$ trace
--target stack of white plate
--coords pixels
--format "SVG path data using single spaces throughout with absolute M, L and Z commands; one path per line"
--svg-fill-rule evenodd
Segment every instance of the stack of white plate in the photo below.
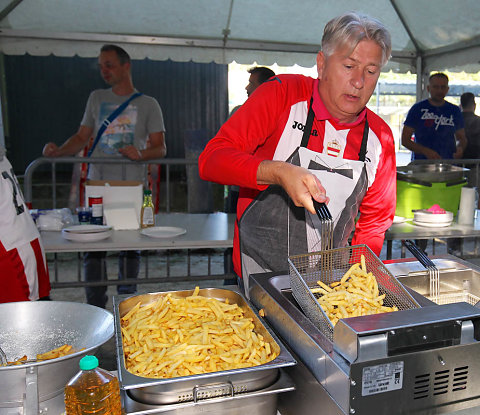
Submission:
M 453 213 L 448 211 L 444 213 L 433 213 L 426 210 L 419 210 L 414 212 L 414 216 L 413 223 L 416 225 L 426 227 L 446 227 L 450 226 L 453 220 Z
M 102 240 L 107 238 L 112 235 L 112 226 L 96 225 L 86 225 L 78 225 L 67 227 L 62 230 L 62 235 L 65 239 L 77 242 L 92 242 Z
M 407 221 L 407 218 L 399 216 L 394 216 L 393 223 L 394 224 L 399 224 L 403 223 Z

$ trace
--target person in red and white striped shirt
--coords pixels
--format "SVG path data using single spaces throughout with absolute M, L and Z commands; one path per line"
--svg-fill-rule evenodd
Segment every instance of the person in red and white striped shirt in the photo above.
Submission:
M 322 41 L 322 49 L 317 56 L 318 79 L 297 75 L 277 75 L 258 87 L 237 112 L 224 123 L 215 137 L 209 142 L 199 158 L 200 178 L 224 184 L 240 186 L 234 242 L 234 272 L 244 280 L 253 272 L 288 271 L 287 256 L 319 250 L 319 224 L 315 214 L 313 200 L 327 203 L 334 220 L 333 246 L 346 246 L 353 230 L 353 244 L 367 244 L 378 256 L 382 246 L 385 232 L 392 223 L 396 204 L 396 167 L 393 135 L 386 122 L 365 107 L 375 88 L 381 69 L 389 59 L 391 51 L 391 40 L 387 30 L 379 21 L 363 15 L 349 13 L 333 19 L 326 25 Z
M 20 188 L 12 167 L 5 155 L 5 149 L 0 145 L 0 303 L 44 299 L 48 299 L 50 291 L 49 273 L 44 252 L 37 228 L 24 202 Z

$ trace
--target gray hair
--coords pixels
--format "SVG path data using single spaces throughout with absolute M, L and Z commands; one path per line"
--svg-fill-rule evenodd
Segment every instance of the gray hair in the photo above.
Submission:
M 390 34 L 384 25 L 379 21 L 366 15 L 351 12 L 337 17 L 329 21 L 325 27 L 322 39 L 322 50 L 326 57 L 330 56 L 338 49 L 348 45 L 353 51 L 360 41 L 365 40 L 373 40 L 380 46 L 383 52 L 381 66 L 385 65 L 391 57 L 391 38 Z

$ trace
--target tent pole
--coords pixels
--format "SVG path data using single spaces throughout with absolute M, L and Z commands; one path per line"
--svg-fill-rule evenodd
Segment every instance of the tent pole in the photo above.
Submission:
M 12 11 L 24 0 L 12 0 L 0 13 L 0 21 L 1 21 L 7 17 L 11 11 Z
M 420 101 L 422 97 L 423 91 L 423 60 L 421 56 L 417 56 L 416 63 L 416 75 L 417 73 L 416 80 L 416 102 Z
M 0 118 L 0 145 L 2 145 L 6 148 L 10 146 L 11 143 L 7 142 L 10 136 L 9 129 L 8 107 L 6 82 L 5 61 L 5 55 L 0 51 Z

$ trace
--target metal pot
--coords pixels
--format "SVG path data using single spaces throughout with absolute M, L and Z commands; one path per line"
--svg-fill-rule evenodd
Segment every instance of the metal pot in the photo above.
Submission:
M 461 188 L 467 184 L 466 174 L 468 169 L 444 163 L 433 163 L 427 164 L 420 163 L 416 164 L 410 164 L 407 166 L 397 167 L 397 198 L 396 215 L 407 218 L 414 218 L 413 210 L 423 209 L 427 209 L 436 204 L 456 215 L 459 205 L 461 192 Z
M 426 164 L 420 163 L 422 164 L 410 164 L 406 166 L 401 166 L 397 167 L 397 179 L 401 180 L 410 181 L 409 179 L 430 183 L 449 182 L 454 182 L 464 180 L 469 169 L 445 163 L 432 163 Z M 417 184 L 423 184 L 422 182 Z
M 42 403 L 50 400 L 58 395 L 63 395 L 64 386 L 79 371 L 78 362 L 84 355 L 93 353 L 100 346 L 113 336 L 114 330 L 112 314 L 100 308 L 86 304 L 68 302 L 44 301 L 39 302 L 19 302 L 0 304 L 0 346 L 6 354 L 9 361 L 24 355 L 34 359 L 38 353 L 43 353 L 65 344 L 71 344 L 75 350 L 84 349 L 70 355 L 55 359 L 15 366 L 0 367 L 0 413 L 13 413 L 12 408 L 23 408 L 23 414 L 31 413 L 37 415 L 43 408 Z

